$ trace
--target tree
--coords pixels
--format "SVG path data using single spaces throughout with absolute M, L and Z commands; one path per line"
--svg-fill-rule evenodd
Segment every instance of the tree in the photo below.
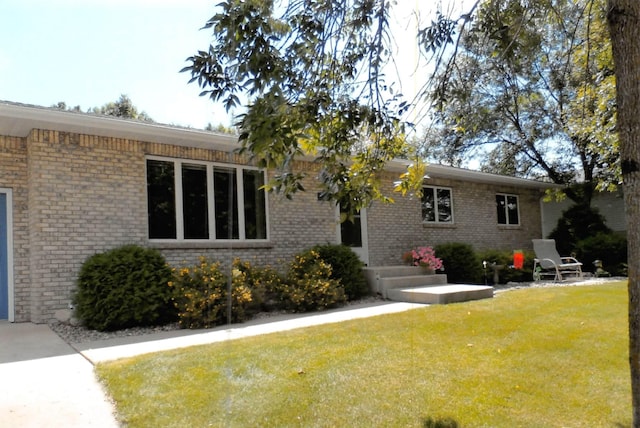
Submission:
M 154 122 L 152 118 L 147 115 L 144 111 L 138 113 L 138 110 L 127 95 L 122 94 L 119 99 L 114 102 L 107 103 L 100 107 L 89 108 L 86 112 L 90 113 L 113 116 L 118 117 L 137 120 L 147 122 Z M 78 105 L 74 106 L 75 107 L 68 106 L 66 102 L 61 101 L 51 106 L 53 108 L 68 111 L 82 112 L 82 108 Z
M 609 148 L 600 146 L 598 150 L 605 154 L 607 160 L 617 159 L 622 178 L 627 222 L 628 257 L 628 283 L 629 357 L 632 391 L 633 427 L 640 427 L 640 282 L 638 277 L 640 272 L 640 206 L 637 201 L 640 200 L 640 3 L 635 0 L 608 0 L 605 12 L 608 25 L 614 65 L 615 87 L 616 126 L 619 149 L 612 143 Z M 606 110 L 602 117 L 612 118 L 609 95 L 610 87 L 598 94 L 597 89 L 582 92 L 577 100 L 586 107 L 596 105 L 591 111 L 595 112 L 594 117 Z M 611 126 L 602 126 L 604 122 L 584 120 L 570 125 L 578 138 L 600 138 L 605 141 L 612 130 Z M 426 32 L 434 46 L 440 43 L 451 42 L 456 20 L 448 17 L 443 17 Z M 599 39 L 601 46 L 604 39 L 603 30 L 587 28 L 587 40 L 595 41 Z M 470 14 L 462 18 L 463 23 L 469 22 Z M 606 71 L 600 77 L 609 77 L 608 82 L 612 80 Z M 583 83 L 585 89 L 591 80 L 586 79 Z M 531 6 L 543 2 L 528 2 Z M 447 83 L 446 79 L 437 84 Z
M 273 168 L 278 172 L 267 187 L 290 196 L 301 189 L 305 174 L 293 168 L 295 159 L 304 154 L 314 155 L 321 166 L 319 177 L 326 198 L 340 203 L 348 214 L 376 200 L 391 201 L 380 189 L 379 172 L 390 159 L 410 155 L 403 137 L 405 126 L 400 117 L 408 106 L 395 91 L 394 85 L 386 80 L 385 67 L 391 59 L 389 21 L 390 2 L 383 0 L 346 0 L 335 2 L 298 1 L 226 0 L 219 4 L 220 10 L 204 26 L 213 31 L 213 42 L 210 47 L 187 59 L 189 65 L 182 70 L 191 74 L 191 82 L 197 82 L 203 89 L 202 94 L 222 103 L 229 109 L 239 106 L 245 100 L 238 124 L 243 150 L 251 154 L 259 166 Z M 421 186 L 421 164 L 417 159 L 414 168 L 405 175 L 400 190 L 408 192 Z M 408 182 L 418 176 L 419 182 Z
M 114 102 L 105 103 L 102 107 L 97 107 L 89 110 L 88 112 L 105 115 L 137 120 L 147 122 L 154 122 L 152 118 L 147 115 L 144 111 L 139 112 L 131 100 L 127 95 L 123 94 Z
M 610 30 L 616 78 L 616 98 L 618 109 L 617 129 L 620 143 L 620 154 L 627 225 L 628 254 L 629 334 L 629 357 L 631 377 L 633 412 L 633 427 L 640 427 L 640 280 L 639 276 L 640 270 L 640 208 L 638 202 L 640 198 L 640 3 L 635 0 L 609 0 L 607 16 Z
M 66 102 L 62 101 L 59 102 L 51 106 L 53 108 L 68 111 L 82 112 L 80 105 L 76 105 L 75 107 L 67 106 Z
M 526 2 L 521 0 L 491 1 L 479 3 L 475 16 L 462 27 L 455 54 L 447 65 L 437 72 L 433 94 L 437 107 L 435 116 L 442 132 L 426 148 L 439 147 L 440 160 L 455 160 L 479 154 L 484 158 L 483 171 L 528 177 L 547 177 L 557 184 L 584 183 L 580 192 L 568 190 L 568 195 L 578 202 L 589 203 L 594 186 L 607 187 L 620 181 L 615 164 L 617 157 L 617 140 L 613 131 L 615 123 L 614 81 L 610 44 L 606 33 L 604 0 L 574 2 L 566 0 Z M 433 48 L 432 39 L 425 37 L 426 49 Z
M 204 129 L 204 130 L 214 132 L 226 134 L 237 135 L 237 130 L 233 127 L 226 126 L 222 124 L 218 124 L 214 126 L 213 124 L 209 122 L 205 128 Z

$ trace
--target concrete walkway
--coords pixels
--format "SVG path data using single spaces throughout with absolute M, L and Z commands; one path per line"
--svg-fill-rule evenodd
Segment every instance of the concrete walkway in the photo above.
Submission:
M 255 320 L 247 323 L 207 330 L 183 330 L 76 344 L 69 345 L 61 339 L 46 325 L 0 323 L 0 425 L 10 427 L 64 428 L 96 427 L 118 427 L 113 407 L 93 373 L 93 364 L 101 362 L 161 351 L 284 331 L 313 326 L 406 311 L 425 306 L 421 304 L 378 302 L 372 304 L 345 308 L 308 315 L 285 315 Z
M 61 339 L 46 325 L 38 325 L 29 323 L 13 324 L 2 322 L 0 328 L 0 426 L 28 428 L 87 427 L 114 428 L 118 426 L 114 414 L 114 408 L 95 377 L 92 364 Z

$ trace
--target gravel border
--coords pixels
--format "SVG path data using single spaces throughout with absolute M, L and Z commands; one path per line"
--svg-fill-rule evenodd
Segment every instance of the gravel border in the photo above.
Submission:
M 180 330 L 178 322 L 160 326 L 140 327 L 134 327 L 120 330 L 103 332 L 95 330 L 88 329 L 83 326 L 59 322 L 53 322 L 48 325 L 56 334 L 66 342 L 70 344 L 75 344 L 126 337 L 138 336 L 162 332 Z M 374 304 L 387 301 L 377 296 L 369 296 L 361 299 L 348 302 L 336 310 L 347 309 L 352 306 L 358 306 Z M 287 314 L 294 314 L 301 315 L 297 313 L 282 311 L 273 311 L 271 312 L 261 312 L 254 315 L 250 320 L 265 319 L 280 316 Z M 241 326 L 243 323 L 235 323 L 234 326 Z M 313 314 L 312 312 L 307 314 Z
M 176 330 L 180 329 L 179 323 L 174 323 L 162 326 L 144 327 L 136 327 L 120 330 L 108 332 L 102 332 L 88 329 L 82 326 L 77 326 L 66 323 L 56 322 L 48 324 L 50 328 L 67 343 L 82 343 L 124 337 L 138 336 Z M 546 281 L 522 283 L 513 283 L 494 285 L 494 292 L 498 293 L 516 289 L 531 288 L 560 287 L 572 286 L 593 285 L 614 281 L 622 280 L 626 280 L 626 277 L 613 277 L 609 278 L 588 278 L 581 281 L 570 281 L 560 282 Z M 364 298 L 349 302 L 337 309 L 347 309 L 351 306 L 358 306 L 374 304 L 389 301 L 377 296 L 370 296 Z M 264 319 L 282 315 L 288 312 L 276 311 L 274 312 L 265 312 L 256 314 L 252 319 Z
M 627 280 L 627 277 L 585 277 L 584 279 L 579 281 L 575 280 L 569 280 L 561 282 L 549 281 L 543 281 L 520 283 L 515 283 L 511 282 L 506 284 L 500 284 L 494 287 L 496 292 L 518 289 L 531 288 L 567 287 L 591 285 L 596 285 L 610 282 Z

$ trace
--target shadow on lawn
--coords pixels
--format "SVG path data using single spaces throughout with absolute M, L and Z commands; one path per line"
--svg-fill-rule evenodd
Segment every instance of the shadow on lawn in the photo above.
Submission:
M 422 428 L 459 428 L 460 426 L 458 422 L 453 419 L 448 417 L 444 418 L 434 419 L 430 417 L 423 418 Z

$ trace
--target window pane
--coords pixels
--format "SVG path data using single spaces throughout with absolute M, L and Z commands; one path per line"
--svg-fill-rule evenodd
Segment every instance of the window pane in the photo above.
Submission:
M 244 203 L 245 219 L 245 239 L 266 239 L 267 235 L 266 228 L 265 191 L 259 188 L 264 185 L 264 176 L 261 171 L 251 170 L 243 170 Z
M 452 214 L 451 193 L 449 189 L 437 189 L 438 211 L 438 222 L 452 222 Z
M 497 216 L 498 220 L 498 224 L 507 224 L 506 207 L 506 199 L 505 195 L 496 195 Z
M 214 168 L 214 195 L 215 221 L 216 239 L 239 239 L 239 232 L 237 202 L 237 182 L 235 169 L 221 168 Z
M 347 246 L 352 247 L 362 247 L 362 238 L 361 219 L 361 215 L 359 210 L 354 216 L 353 222 L 348 220 L 345 221 L 340 224 L 341 230 L 341 243 Z M 341 212 L 345 212 L 342 208 L 341 206 Z
M 514 225 L 519 224 L 518 211 L 518 200 L 517 196 L 506 196 L 507 202 L 508 223 Z
M 183 220 L 184 218 L 184 239 L 208 239 L 209 235 L 207 193 L 207 177 L 206 166 L 202 165 L 192 165 L 185 164 L 182 168 Z
M 149 239 L 176 239 L 175 185 L 174 174 L 174 163 L 165 161 L 147 160 L 147 184 Z
M 423 221 L 434 222 L 436 219 L 435 201 L 434 194 L 434 189 L 429 187 L 423 188 L 422 203 L 422 213 Z

